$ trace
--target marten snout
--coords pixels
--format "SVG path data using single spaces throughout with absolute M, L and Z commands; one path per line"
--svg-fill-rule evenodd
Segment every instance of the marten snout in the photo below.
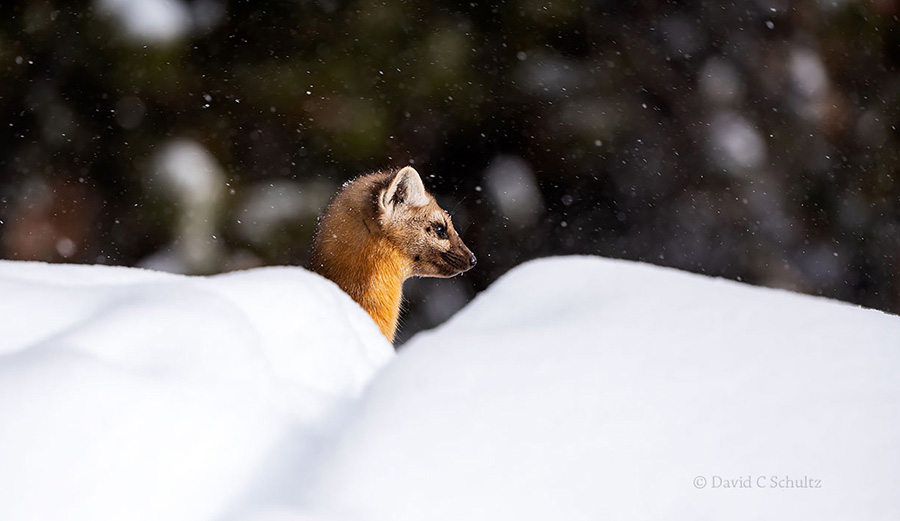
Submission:
M 455 244 L 447 251 L 434 250 L 438 253 L 437 258 L 430 262 L 435 268 L 427 275 L 442 277 L 451 277 L 469 270 L 474 266 L 476 261 L 475 256 L 457 237 L 453 237 Z M 428 269 L 426 266 L 423 271 Z
M 465 265 L 461 271 L 461 272 L 465 272 L 474 267 L 477 261 L 476 257 L 472 251 L 470 250 L 460 241 L 460 246 L 462 250 L 462 258 L 464 259 Z

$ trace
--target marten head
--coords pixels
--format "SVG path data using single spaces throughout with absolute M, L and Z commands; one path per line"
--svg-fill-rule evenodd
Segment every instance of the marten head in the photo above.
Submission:
M 417 172 L 409 166 L 395 172 L 387 171 L 362 176 L 345 185 L 328 206 L 317 227 L 310 258 L 310 269 L 335 282 L 370 314 L 388 339 L 393 342 L 400 310 L 403 280 L 411 276 L 452 277 L 475 266 L 476 258 L 464 244 L 453 226 L 449 216 L 426 191 Z
M 407 166 L 385 180 L 386 184 L 376 192 L 378 223 L 385 238 L 406 257 L 412 269 L 412 276 L 451 277 L 470 269 L 476 264 L 476 257 L 466 246 L 453 226 L 450 217 L 426 191 L 419 175 L 412 167 Z

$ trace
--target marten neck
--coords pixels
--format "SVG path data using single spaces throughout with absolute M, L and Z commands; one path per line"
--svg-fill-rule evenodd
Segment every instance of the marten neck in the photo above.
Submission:
M 402 298 L 402 287 L 404 280 L 410 276 L 411 270 L 409 261 L 384 238 L 376 235 L 360 220 L 359 226 L 363 229 L 351 234 L 344 230 L 338 235 L 326 229 L 321 229 L 313 246 L 311 268 L 337 284 L 369 313 L 389 341 L 393 342 L 397 327 Z M 350 242 L 350 237 L 357 239 Z M 346 221 L 342 227 L 347 227 Z M 360 242 L 359 237 L 364 237 Z

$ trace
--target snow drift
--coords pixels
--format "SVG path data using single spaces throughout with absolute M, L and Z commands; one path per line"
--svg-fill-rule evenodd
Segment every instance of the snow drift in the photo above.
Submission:
M 258 502 L 291 498 L 303 470 L 328 424 L 339 419 L 345 402 L 356 397 L 377 369 L 392 357 L 393 350 L 366 314 L 331 282 L 301 269 L 270 268 L 206 278 L 177 276 L 135 269 L 0 262 L 0 433 L 0 520 L 214 520 Z
M 639 264 L 593 258 L 556 258 L 527 263 L 502 278 L 444 326 L 414 337 L 396 358 L 364 312 L 330 283 L 301 269 L 266 269 L 209 278 L 178 277 L 136 270 L 0 262 L 0 519 L 316 519 L 379 520 L 818 519 L 896 519 L 900 512 L 896 483 L 900 481 L 900 318 L 831 301 L 760 288 Z
M 707 519 L 898 519 L 900 502 L 895 485 L 900 479 L 900 318 L 831 301 L 632 263 L 591 258 L 558 258 L 532 262 L 506 275 L 445 325 L 414 338 L 398 358 L 383 370 L 367 391 L 357 413 L 338 440 L 310 501 L 321 511 L 350 518 L 386 520 Z

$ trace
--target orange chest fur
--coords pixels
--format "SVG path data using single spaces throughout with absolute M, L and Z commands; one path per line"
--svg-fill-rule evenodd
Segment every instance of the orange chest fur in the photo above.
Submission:
M 402 298 L 402 286 L 410 271 L 409 261 L 385 241 L 368 239 L 359 244 L 350 244 L 342 245 L 341 251 L 333 252 L 336 261 L 330 277 L 369 313 L 387 338 L 393 342 L 397 326 Z

